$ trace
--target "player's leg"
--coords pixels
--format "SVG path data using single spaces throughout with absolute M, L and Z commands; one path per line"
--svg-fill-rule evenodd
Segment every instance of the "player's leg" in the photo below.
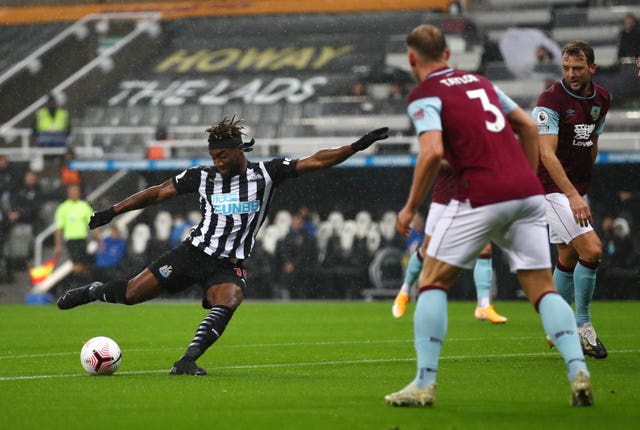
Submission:
M 439 203 L 431 202 L 425 223 L 425 237 L 419 250 L 411 258 L 405 274 L 405 278 L 402 286 L 394 301 L 392 308 L 392 313 L 394 317 L 398 318 L 404 315 L 409 299 L 409 289 L 417 279 L 422 269 L 423 260 L 427 253 L 427 249 L 437 223 L 441 218 L 447 207 L 447 205 Z
M 60 309 L 69 309 L 98 300 L 103 302 L 124 304 L 131 305 L 143 302 L 158 296 L 161 292 L 162 288 L 155 276 L 148 269 L 144 269 L 141 273 L 129 281 L 123 279 L 111 281 L 106 283 L 98 282 L 94 282 L 84 286 L 69 290 L 58 299 L 57 304 Z
M 496 324 L 506 323 L 507 318 L 497 313 L 491 303 L 491 290 L 493 279 L 493 271 L 491 255 L 492 251 L 491 244 L 489 241 L 482 250 L 474 265 L 473 275 L 477 296 L 477 305 L 474 311 L 475 318 L 479 320 L 486 320 Z
M 96 282 L 68 291 L 58 299 L 57 304 L 60 309 L 68 309 L 98 300 L 105 302 L 131 305 L 146 301 L 158 296 L 163 291 L 163 285 L 168 286 L 175 284 L 181 285 L 185 279 L 181 272 L 190 273 L 189 266 L 190 260 L 188 252 L 189 248 L 185 245 L 168 251 L 159 257 L 138 275 L 128 281 L 123 279 L 115 280 L 106 283 Z
M 486 243 L 489 228 L 483 221 L 483 210 L 479 208 L 474 209 L 468 202 L 462 203 L 452 199 L 437 224 L 428 245 L 427 254 L 419 279 L 420 289 L 414 317 L 414 332 L 417 361 L 417 374 L 413 381 L 400 391 L 385 396 L 387 403 L 395 406 L 410 405 L 431 405 L 435 399 L 436 377 L 440 352 L 446 334 L 448 321 L 447 310 L 447 293 L 462 268 L 471 269 L 475 260 Z
M 526 213 L 508 227 L 507 233 L 496 239 L 496 243 L 503 249 L 509 261 L 511 270 L 516 271 L 523 290 L 540 315 L 546 333 L 553 341 L 563 357 L 568 370 L 568 376 L 572 391 L 572 403 L 576 406 L 587 406 L 593 403 L 589 375 L 578 336 L 575 318 L 570 306 L 555 290 L 551 272 L 550 250 L 545 238 L 546 229 L 542 198 L 535 196 L 521 201 L 519 213 Z
M 568 304 L 572 305 L 575 299 L 574 270 L 578 260 L 578 254 L 573 246 L 562 243 L 557 243 L 556 247 L 558 254 L 558 260 L 553 272 L 553 279 L 556 289 L 561 296 L 566 300 Z
M 575 300 L 576 306 L 576 318 L 583 348 L 585 354 L 599 359 L 606 358 L 608 354 L 605 347 L 599 339 L 592 324 L 590 310 L 596 283 L 596 275 L 602 251 L 602 247 L 601 242 L 595 231 L 592 230 L 575 238 L 571 243 L 579 255 L 578 261 L 574 270 Z
M 234 283 L 224 283 L 209 287 L 206 291 L 206 300 L 213 305 L 208 314 L 199 325 L 194 336 L 185 353 L 173 366 L 170 373 L 176 375 L 180 374 L 201 375 L 205 375 L 206 371 L 196 365 L 195 361 L 222 335 L 234 312 L 241 304 L 244 296 L 242 288 Z
M 587 368 L 577 331 L 577 327 L 572 309 L 564 299 L 554 291 L 551 271 L 544 269 L 542 270 L 518 270 L 518 278 L 523 290 L 540 315 L 546 333 L 550 337 L 563 358 L 567 367 L 567 374 L 571 385 L 572 397 L 571 401 L 573 406 L 589 406 L 593 404 L 593 397 L 589 372 Z
M 562 193 L 550 193 L 545 195 L 546 209 L 546 220 L 548 224 L 549 241 L 556 246 L 558 253 L 558 260 L 553 273 L 554 284 L 559 294 L 571 305 L 574 300 L 574 276 L 573 271 L 577 261 L 578 256 L 570 242 L 576 237 L 592 229 L 590 227 L 582 227 L 575 222 L 568 198 Z
M 406 269 L 403 283 L 394 301 L 392 308 L 392 313 L 395 318 L 399 318 L 403 316 L 406 310 L 410 297 L 410 287 L 415 283 L 419 276 L 422 269 L 423 260 L 429 240 L 429 236 L 425 236 L 423 243 L 420 248 L 413 253 L 409 261 Z
M 420 277 L 420 285 L 421 285 L 414 315 L 414 339 L 417 358 L 417 374 L 413 381 L 400 391 L 385 396 L 386 403 L 394 406 L 413 405 L 425 406 L 433 404 L 435 397 L 436 378 L 440 353 L 447 329 L 448 322 L 447 311 L 447 295 L 448 289 L 459 273 L 459 269 L 451 265 L 428 256 L 425 261 Z

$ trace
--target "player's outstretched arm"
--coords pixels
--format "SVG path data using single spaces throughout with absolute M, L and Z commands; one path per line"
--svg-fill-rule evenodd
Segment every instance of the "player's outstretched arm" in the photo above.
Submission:
M 144 208 L 170 198 L 178 194 L 173 183 L 172 178 L 160 184 L 153 186 L 132 195 L 126 198 L 120 202 L 105 210 L 95 212 L 92 216 L 89 222 L 89 229 L 94 229 L 109 223 L 116 215 L 133 210 Z
M 374 142 L 388 138 L 388 127 L 384 127 L 372 131 L 366 134 L 352 144 L 336 148 L 327 149 L 323 149 L 308 157 L 303 158 L 299 160 L 296 167 L 298 174 L 302 174 L 331 167 L 344 161 L 357 152 L 365 149 L 372 145 Z

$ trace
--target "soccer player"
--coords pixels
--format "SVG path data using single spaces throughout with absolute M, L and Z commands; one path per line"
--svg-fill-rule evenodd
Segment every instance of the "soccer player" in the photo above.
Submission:
M 588 406 L 593 404 L 591 381 L 577 334 L 576 322 L 571 308 L 555 290 L 550 269 L 550 250 L 547 241 L 543 189 L 535 174 L 539 157 L 536 127 L 531 117 L 486 78 L 450 68 L 447 63 L 449 55 L 444 35 L 437 27 L 421 24 L 407 35 L 408 58 L 413 74 L 419 83 L 408 97 L 408 111 L 419 137 L 420 149 L 407 202 L 398 214 L 397 229 L 406 235 L 410 224 L 438 172 L 442 158 L 447 160 L 459 179 L 456 193 L 436 225 L 419 279 L 420 287 L 414 317 L 414 332 L 417 357 L 417 375 L 406 387 L 385 397 L 387 403 L 394 406 L 413 405 L 431 405 L 435 400 L 436 377 L 441 349 L 447 330 L 447 292 L 462 268 L 471 268 L 474 261 L 489 240 L 502 248 L 531 303 L 540 314 L 545 331 L 553 339 L 567 366 L 571 392 L 571 401 L 574 406 Z
M 105 283 L 97 282 L 68 291 L 57 300 L 59 309 L 68 309 L 97 300 L 105 302 L 132 305 L 152 299 L 164 291 L 174 293 L 181 291 L 193 284 L 199 284 L 203 289 L 203 307 L 210 310 L 197 329 L 195 336 L 184 354 L 172 367 L 170 374 L 206 375 L 206 371 L 195 362 L 223 333 L 234 312 L 241 304 L 246 286 L 246 275 L 242 261 L 249 257 L 259 228 L 267 216 L 271 199 L 276 188 L 287 179 L 336 165 L 377 141 L 388 138 L 388 128 L 381 128 L 366 134 L 352 144 L 330 149 L 323 149 L 308 157 L 299 159 L 279 158 L 264 162 L 249 162 L 244 153 L 251 150 L 254 142 L 243 143 L 244 130 L 239 120 L 225 118 L 205 131 L 209 134 L 208 151 L 214 166 L 200 166 L 188 169 L 160 184 L 136 193 L 107 209 L 94 213 L 89 223 L 91 230 L 106 224 L 117 215 L 156 204 L 181 194 L 192 193 L 199 199 L 202 216 L 200 223 L 192 229 L 187 239 L 158 258 L 131 280 L 118 279 Z
M 599 136 L 603 130 L 605 119 L 610 103 L 610 94 L 591 79 L 596 70 L 593 50 L 586 42 L 577 40 L 568 43 L 563 49 L 561 58 L 563 78 L 540 95 L 532 114 L 538 126 L 541 161 L 538 170 L 538 176 L 544 188 L 546 200 L 546 215 L 551 243 L 556 245 L 558 257 L 553 277 L 556 289 L 570 305 L 575 299 L 576 319 L 584 354 L 600 359 L 607 358 L 607 350 L 599 339 L 591 322 L 590 310 L 602 248 L 601 241 L 592 226 L 592 216 L 587 199 L 587 193 L 592 175 L 592 166 L 597 156 Z
M 416 281 L 421 271 L 424 257 L 436 223 L 446 208 L 448 203 L 455 194 L 457 179 L 447 164 L 443 162 L 433 188 L 432 199 L 429 209 L 425 226 L 425 238 L 421 246 L 412 255 L 407 266 L 404 281 L 394 301 L 391 312 L 396 319 L 402 317 L 406 311 L 410 288 Z M 495 324 L 501 324 L 507 322 L 507 318 L 497 313 L 490 301 L 493 272 L 491 257 L 492 248 L 490 243 L 487 243 L 476 260 L 473 269 L 473 278 L 476 289 L 477 305 L 474 311 L 474 317 L 479 320 L 485 320 Z

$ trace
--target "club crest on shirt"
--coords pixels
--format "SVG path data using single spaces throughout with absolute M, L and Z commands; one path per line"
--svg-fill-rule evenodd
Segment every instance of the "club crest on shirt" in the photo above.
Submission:
M 170 265 L 164 265 L 158 269 L 158 273 L 159 272 L 161 276 L 168 279 L 171 275 L 173 271 L 173 267 Z
M 601 107 L 597 106 L 592 106 L 590 114 L 593 120 L 596 121 L 597 121 L 600 116 L 601 111 Z

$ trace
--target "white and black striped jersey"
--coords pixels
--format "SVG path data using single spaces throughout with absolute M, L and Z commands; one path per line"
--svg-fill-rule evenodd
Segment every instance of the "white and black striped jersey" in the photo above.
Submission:
M 267 214 L 276 187 L 285 180 L 297 176 L 296 169 L 297 160 L 279 158 L 260 163 L 249 162 L 245 172 L 231 177 L 224 177 L 212 166 L 198 166 L 185 170 L 172 179 L 178 194 L 198 192 L 202 217 L 199 224 L 193 227 L 185 241 L 198 248 L 208 255 L 220 258 L 224 257 L 242 259 L 248 258 L 255 242 L 255 237 Z

